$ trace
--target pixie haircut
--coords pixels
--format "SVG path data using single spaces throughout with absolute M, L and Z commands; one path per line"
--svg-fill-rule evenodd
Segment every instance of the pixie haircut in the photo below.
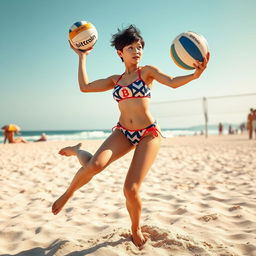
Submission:
M 122 51 L 124 47 L 133 43 L 136 42 L 140 41 L 143 49 L 145 44 L 144 40 L 141 35 L 139 29 L 137 29 L 134 25 L 130 25 L 130 26 L 122 30 L 118 29 L 118 31 L 116 34 L 112 35 L 111 46 L 115 47 L 116 50 L 120 50 Z

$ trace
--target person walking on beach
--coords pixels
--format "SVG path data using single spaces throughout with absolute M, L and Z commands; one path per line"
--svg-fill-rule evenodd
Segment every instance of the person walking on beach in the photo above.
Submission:
M 218 127 L 219 135 L 222 135 L 223 133 L 223 124 L 221 123 L 220 122 Z
M 140 217 L 141 217 L 142 204 L 139 192 L 142 183 L 157 155 L 161 141 L 161 133 L 160 128 L 154 118 L 149 111 L 149 106 L 153 81 L 155 80 L 160 83 L 168 86 L 172 88 L 177 88 L 186 84 L 200 77 L 207 65 L 210 55 L 209 53 L 203 62 L 196 62 L 194 65 L 196 71 L 192 74 L 184 76 L 172 77 L 163 73 L 157 68 L 150 65 L 138 66 L 143 54 L 144 40 L 136 26 L 131 25 L 112 36 L 111 45 L 115 47 L 118 55 L 124 64 L 125 70 L 123 74 L 110 76 L 107 78 L 89 82 L 86 66 L 87 55 L 90 51 L 83 52 L 70 46 L 79 56 L 78 79 L 81 92 L 102 92 L 108 90 L 113 90 L 113 98 L 117 101 L 120 112 L 119 121 L 114 128 L 112 133 L 103 143 L 99 148 L 94 155 L 80 149 L 81 144 L 64 148 L 60 150 L 60 154 L 66 156 L 76 155 L 82 166 L 78 171 L 64 194 L 57 199 L 52 206 L 52 210 L 53 214 L 58 214 L 69 199 L 73 196 L 74 192 L 86 184 L 97 174 L 103 170 L 114 161 L 128 153 L 129 151 L 134 150 L 133 157 L 125 180 L 123 189 L 126 200 L 126 205 L 131 221 L 132 242 L 139 247 L 144 244 L 146 240 L 141 231 Z
M 239 129 L 240 127 L 240 131 L 242 135 L 244 131 L 246 126 L 245 123 L 241 123 Z
M 247 117 L 247 127 L 249 138 L 250 139 L 252 139 L 253 135 L 253 124 L 254 116 L 253 118 L 254 114 L 253 115 L 254 111 L 251 107 L 250 112 Z
M 254 136 L 256 140 L 256 109 L 254 109 L 253 112 L 253 118 L 252 125 L 254 133 Z

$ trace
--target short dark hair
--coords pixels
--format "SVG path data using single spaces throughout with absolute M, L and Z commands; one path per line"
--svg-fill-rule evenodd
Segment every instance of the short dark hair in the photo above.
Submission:
M 143 49 L 145 44 L 145 43 L 143 38 L 140 33 L 139 29 L 138 29 L 133 25 L 131 25 L 126 28 L 122 29 L 123 30 L 118 29 L 118 31 L 116 34 L 112 35 L 111 44 L 111 46 L 115 47 L 116 50 L 120 50 L 122 51 L 124 47 L 133 43 L 136 42 L 140 41 Z

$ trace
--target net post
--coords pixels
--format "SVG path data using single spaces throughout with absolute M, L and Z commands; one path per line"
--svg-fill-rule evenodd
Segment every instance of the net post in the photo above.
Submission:
M 208 111 L 207 102 L 207 98 L 205 97 L 203 97 L 203 109 L 204 113 L 205 125 L 205 138 L 208 138 Z

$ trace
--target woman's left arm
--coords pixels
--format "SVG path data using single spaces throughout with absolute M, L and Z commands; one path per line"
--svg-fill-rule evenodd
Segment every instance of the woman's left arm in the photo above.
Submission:
M 148 68 L 149 73 L 148 74 L 151 78 L 162 84 L 166 85 L 173 88 L 177 88 L 186 84 L 195 79 L 199 78 L 206 68 L 210 57 L 210 54 L 208 53 L 203 62 L 196 61 L 198 62 L 195 65 L 194 63 L 195 71 L 193 74 L 182 76 L 172 77 L 163 73 L 158 69 L 155 67 L 151 66 L 147 66 Z

